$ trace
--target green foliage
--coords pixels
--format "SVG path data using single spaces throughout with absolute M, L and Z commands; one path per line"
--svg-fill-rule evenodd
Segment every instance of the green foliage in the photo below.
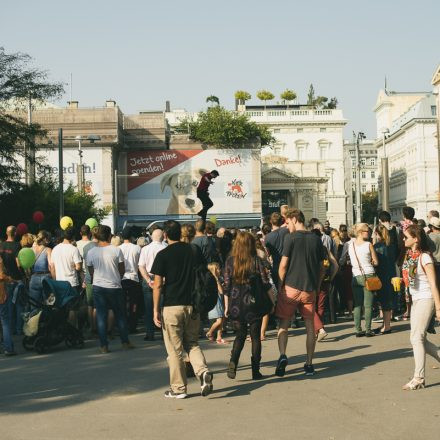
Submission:
M 370 191 L 372 192 L 367 192 L 362 195 L 362 220 L 367 223 L 372 224 L 374 223 L 374 219 L 378 214 L 378 191 Z
M 239 104 L 244 104 L 244 103 L 252 98 L 250 93 L 246 92 L 248 91 L 241 90 L 237 90 L 235 93 L 235 99 L 236 99 L 241 103 Z
M 295 100 L 297 97 L 297 95 L 295 91 L 288 89 L 287 89 L 281 93 L 280 97 L 283 101 L 287 101 L 287 102 Z
M 319 96 L 315 97 L 315 93 L 314 89 L 313 84 L 311 84 L 309 89 L 308 96 L 307 105 L 318 109 L 336 109 L 337 107 L 338 101 L 336 97 L 331 98 L 329 102 L 327 97 L 323 96 Z
M 29 150 L 35 148 L 35 142 L 45 137 L 46 133 L 38 124 L 28 124 L 26 120 L 26 110 L 29 100 L 34 105 L 61 96 L 64 86 L 60 83 L 52 83 L 48 81 L 48 73 L 30 66 L 31 59 L 28 55 L 20 53 L 7 54 L 4 48 L 0 46 L 0 155 L 2 159 L 0 163 L 0 188 L 4 191 L 16 190 L 20 185 L 20 181 L 23 171 L 20 158 L 32 159 Z M 25 152 L 24 145 L 29 147 Z
M 311 84 L 309 88 L 307 104 L 309 106 L 314 106 L 315 98 L 315 93 L 313 84 Z
M 263 101 L 264 101 L 264 106 L 266 109 L 266 101 L 274 99 L 275 96 L 269 91 L 267 90 L 261 90 L 257 92 L 257 98 Z
M 197 120 L 183 120 L 177 128 L 178 132 L 190 133 L 190 138 L 195 141 L 218 148 L 249 148 L 250 144 L 260 141 L 261 146 L 271 145 L 275 140 L 266 126 L 258 125 L 250 120 L 246 114 L 230 111 L 222 107 L 218 106 L 209 109 L 205 112 L 200 112 L 198 116 Z
M 207 97 L 206 100 L 207 103 L 212 103 L 217 105 L 218 107 L 220 104 L 220 102 L 218 97 L 214 95 L 211 95 Z
M 0 235 L 4 234 L 5 228 L 9 225 L 16 225 L 21 222 L 25 223 L 29 226 L 29 230 L 34 233 L 41 229 L 46 229 L 52 232 L 59 227 L 59 202 L 58 187 L 56 183 L 47 179 L 42 179 L 29 186 L 24 186 L 11 193 L 4 193 L 0 195 L 0 211 L 2 214 L 0 217 Z M 93 217 L 100 221 L 110 212 L 109 208 L 102 209 L 96 207 L 97 195 L 81 194 L 75 191 L 74 186 L 69 186 L 64 192 L 64 206 L 65 214 L 73 219 L 75 228 L 79 228 L 88 218 Z M 38 210 L 42 211 L 44 215 L 44 221 L 41 226 L 34 223 L 32 219 L 33 213 Z

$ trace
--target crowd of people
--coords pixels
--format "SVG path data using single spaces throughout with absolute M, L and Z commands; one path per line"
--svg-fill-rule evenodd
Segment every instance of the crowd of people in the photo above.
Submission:
M 427 333 L 435 333 L 435 320 L 440 321 L 440 220 L 438 211 L 430 211 L 427 221 L 415 219 L 414 208 L 404 207 L 402 222 L 392 222 L 389 212 L 381 212 L 375 225 L 359 223 L 348 229 L 346 224 L 334 229 L 327 220 L 323 224 L 315 217 L 306 222 L 302 211 L 284 206 L 263 220 L 261 227 L 248 230 L 219 227 L 203 218 L 192 224 L 182 224 L 173 220 L 166 221 L 162 227 L 156 226 L 135 241 L 133 230 L 125 228 L 120 235 L 112 235 L 109 226 L 101 225 L 91 229 L 86 225 L 82 226 L 77 237 L 71 227 L 54 236 L 43 230 L 35 236 L 29 233 L 17 238 L 15 226 L 7 227 L 5 240 L 0 243 L 0 314 L 4 355 L 15 355 L 12 335 L 23 333 L 23 313 L 31 313 L 47 300 L 43 286 L 45 279 L 68 281 L 81 299 L 69 312 L 69 322 L 91 338 L 98 337 L 100 353 L 109 353 L 109 340 L 113 339 L 116 327 L 124 349 L 133 349 L 129 336 L 145 327 L 145 342 L 153 341 L 161 331 L 166 350 L 170 376 L 170 388 L 164 396 L 178 399 L 187 397 L 187 378 L 193 374 L 200 380 L 201 394 L 206 397 L 213 389 L 213 377 L 198 341 L 202 335 L 212 343 L 227 344 L 226 332 L 235 333 L 226 374 L 231 379 L 235 378 L 242 351 L 247 339 L 251 342 L 251 368 L 253 381 L 261 379 L 260 365 L 263 341 L 269 328 L 278 328 L 279 356 L 274 374 L 283 377 L 288 363 L 287 348 L 289 328 L 304 324 L 306 331 L 306 351 L 304 375 L 315 375 L 313 360 L 316 344 L 328 337 L 326 325 L 339 319 L 354 320 L 354 337 L 371 337 L 391 334 L 393 321 L 410 320 L 415 366 L 413 377 L 403 388 L 411 391 L 425 386 L 425 358 L 428 353 L 440 362 L 440 349 L 427 339 Z M 196 268 L 205 268 L 217 285 L 215 306 L 205 314 L 195 308 L 193 293 Z M 26 246 L 35 252 L 35 262 L 30 270 L 21 268 L 17 253 Z

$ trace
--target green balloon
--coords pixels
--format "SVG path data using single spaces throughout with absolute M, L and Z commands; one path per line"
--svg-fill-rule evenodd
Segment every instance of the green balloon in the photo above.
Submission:
M 85 224 L 91 228 L 89 229 L 92 229 L 97 226 L 98 226 L 98 223 L 96 219 L 94 218 L 90 218 L 86 220 Z
M 21 267 L 26 270 L 27 269 L 31 268 L 35 262 L 36 258 L 34 251 L 30 248 L 24 248 L 19 251 L 18 255 L 18 259 Z

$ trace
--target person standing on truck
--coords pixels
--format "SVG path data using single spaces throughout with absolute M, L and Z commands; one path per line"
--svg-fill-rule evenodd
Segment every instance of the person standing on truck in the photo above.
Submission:
M 197 189 L 197 197 L 201 200 L 203 207 L 201 211 L 197 214 L 206 222 L 207 211 L 213 206 L 213 203 L 209 196 L 209 192 L 208 190 L 210 185 L 215 183 L 211 180 L 219 176 L 218 170 L 213 170 L 213 171 L 206 173 L 202 176 Z

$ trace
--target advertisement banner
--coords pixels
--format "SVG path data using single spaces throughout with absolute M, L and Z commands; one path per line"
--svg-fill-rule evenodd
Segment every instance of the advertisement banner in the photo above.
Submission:
M 259 152 L 254 150 L 208 150 L 156 150 L 132 152 L 127 154 L 127 174 L 132 176 L 127 180 L 128 190 L 128 215 L 181 215 L 196 214 L 202 209 L 202 205 L 196 194 L 196 189 L 203 174 L 216 169 L 220 174 L 209 188 L 210 197 L 214 204 L 209 213 L 214 214 L 230 214 L 261 213 L 261 180 Z

